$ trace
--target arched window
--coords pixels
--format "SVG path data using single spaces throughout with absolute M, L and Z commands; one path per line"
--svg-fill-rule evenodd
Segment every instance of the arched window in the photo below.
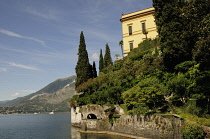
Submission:
M 88 114 L 87 119 L 97 119 L 97 116 L 93 114 Z

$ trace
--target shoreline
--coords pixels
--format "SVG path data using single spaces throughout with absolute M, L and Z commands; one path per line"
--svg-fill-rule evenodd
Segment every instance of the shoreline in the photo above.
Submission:
M 0 115 L 11 115 L 24 114 L 34 114 L 33 112 L 31 113 L 0 113 Z M 69 113 L 71 114 L 71 112 L 54 112 L 54 114 L 58 114 Z M 51 112 L 41 112 L 39 113 L 39 112 L 35 114 L 48 114 Z
M 108 135 L 121 137 L 129 139 L 149 139 L 151 138 L 146 138 L 132 135 L 120 133 L 108 131 L 84 131 L 80 130 L 77 132 L 88 134 L 107 134 Z

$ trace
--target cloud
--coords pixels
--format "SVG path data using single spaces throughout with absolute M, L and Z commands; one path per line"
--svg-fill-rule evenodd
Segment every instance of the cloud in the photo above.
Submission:
M 41 40 L 31 37 L 23 36 L 19 34 L 13 32 L 3 29 L 0 28 L 0 33 L 13 37 L 15 37 L 25 39 L 34 41 L 41 44 L 41 45 L 45 46 L 45 42 Z
M 54 10 L 47 8 L 40 9 L 38 10 L 31 7 L 27 7 L 25 10 L 25 12 L 26 12 L 32 15 L 37 16 L 44 19 L 51 20 L 57 20 L 58 16 L 57 17 L 58 11 L 56 10 Z
M 6 68 L 0 68 L 0 72 L 5 72 L 9 69 Z
M 9 46 L 4 46 L 0 44 L 0 49 L 7 50 L 7 51 L 11 51 L 19 53 L 26 54 L 31 56 L 33 55 L 39 57 L 49 57 L 47 58 L 51 57 L 54 58 L 58 58 L 66 56 L 67 55 L 65 55 L 62 53 L 54 52 L 50 52 L 36 51 L 31 51 L 33 50 L 29 51 L 23 50 L 13 48 L 9 48 Z
M 22 94 L 20 93 L 16 93 L 14 94 L 10 95 L 12 96 L 20 96 Z
M 12 62 L 7 63 L 11 66 L 20 68 L 24 69 L 33 70 L 39 71 L 41 70 L 36 67 L 23 65 L 21 64 L 17 64 L 13 62 Z
M 94 60 L 99 60 L 99 57 L 97 53 L 93 53 L 95 54 L 92 54 L 91 59 Z
M 33 90 L 20 90 L 21 92 L 26 93 L 33 93 L 37 91 Z
M 76 53 L 74 54 L 68 55 L 70 54 L 65 52 L 67 51 L 65 50 L 55 52 L 49 51 L 34 50 L 25 50 L 14 48 L 9 48 L 14 46 L 5 46 L 0 44 L 0 51 L 9 51 L 17 53 L 19 55 L 23 55 L 30 58 L 26 59 L 31 61 L 30 63 L 42 64 L 47 65 L 54 64 L 56 60 L 57 61 L 67 61 L 65 60 L 71 58 L 72 60 L 78 58 L 76 57 Z M 5 60 L 2 61 L 0 58 L 0 62 L 6 63 L 6 64 L 12 66 L 11 63 L 14 61 L 10 60 L 9 60 L 5 62 Z M 1 67 L 0 65 L 0 68 L 8 68 L 6 67 Z M 69 51 L 74 51 L 72 50 L 66 50 Z M 43 71 L 41 68 L 40 71 Z M 2 72 L 1 69 L 0 72 Z M 8 69 L 9 71 L 9 68 Z

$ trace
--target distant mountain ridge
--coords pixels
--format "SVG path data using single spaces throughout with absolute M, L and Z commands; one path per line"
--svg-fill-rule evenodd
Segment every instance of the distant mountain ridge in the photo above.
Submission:
M 30 94 L 26 96 L 16 98 L 12 100 L 9 100 L 0 102 L 0 107 L 12 107 L 16 105 L 29 98 L 33 96 L 35 93 L 31 93 L 33 94 Z
M 6 101 L 0 102 L 0 107 L 14 107 L 15 110 L 18 110 L 17 109 L 25 112 L 29 111 L 30 112 L 36 112 L 53 111 L 51 110 L 58 111 L 68 111 L 69 107 L 69 99 L 74 95 L 75 91 L 75 82 L 76 76 L 74 75 L 69 77 L 55 80 L 55 81 L 49 84 L 35 93 L 22 97 L 17 98 L 10 101 Z
M 48 85 L 37 92 L 38 93 L 43 93 L 41 92 L 49 93 L 53 93 L 64 87 L 69 84 L 70 85 L 73 87 L 74 87 L 74 84 L 71 84 L 75 82 L 74 79 L 75 81 L 76 76 L 72 76 L 70 77 L 59 79 L 58 79 Z
M 0 107 L 9 101 L 11 100 L 6 100 L 4 101 L 0 101 Z

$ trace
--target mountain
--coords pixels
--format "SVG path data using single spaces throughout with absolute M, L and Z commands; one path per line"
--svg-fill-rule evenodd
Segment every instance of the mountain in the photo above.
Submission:
M 9 101 L 11 100 L 6 100 L 4 101 L 0 101 L 0 108 L 2 106 Z
M 25 100 L 26 100 L 34 95 L 36 93 L 31 94 L 23 97 L 14 98 L 16 99 L 6 101 L 1 104 L 0 103 L 0 107 L 12 107 L 20 103 Z
M 0 106 L 9 107 L 13 107 L 13 111 L 14 110 L 18 112 L 48 112 L 53 110 L 56 111 L 69 111 L 69 99 L 74 95 L 75 91 L 75 83 L 76 75 L 56 80 L 43 88 L 35 93 L 22 97 L 20 97 L 10 101 L 0 103 Z

